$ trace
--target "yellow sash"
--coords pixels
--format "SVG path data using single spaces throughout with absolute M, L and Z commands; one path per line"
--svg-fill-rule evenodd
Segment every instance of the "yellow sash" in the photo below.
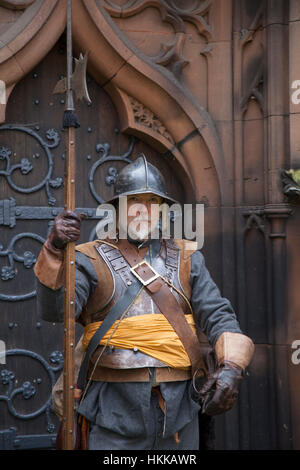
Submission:
M 145 314 L 122 319 L 109 342 L 110 346 L 114 346 L 121 349 L 133 349 L 135 346 L 140 351 L 161 361 L 173 368 L 188 369 L 191 364 L 188 356 L 178 336 L 164 315 L 160 314 Z M 83 348 L 86 349 L 90 340 L 101 324 L 103 322 L 94 322 L 86 326 L 84 330 L 83 344 Z M 99 345 L 105 345 L 118 322 L 116 321 L 102 339 Z M 191 328 L 191 332 L 196 330 L 193 317 L 190 313 L 186 318 Z

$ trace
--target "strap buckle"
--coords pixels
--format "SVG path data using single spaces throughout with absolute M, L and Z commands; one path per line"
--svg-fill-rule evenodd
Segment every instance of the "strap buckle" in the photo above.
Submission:
M 130 270 L 134 276 L 138 278 L 141 283 L 145 286 L 146 286 L 152 282 L 160 276 L 152 267 L 146 260 L 144 260 L 131 267 L 130 266 Z M 145 281 L 135 270 L 144 264 L 151 270 L 154 275 Z

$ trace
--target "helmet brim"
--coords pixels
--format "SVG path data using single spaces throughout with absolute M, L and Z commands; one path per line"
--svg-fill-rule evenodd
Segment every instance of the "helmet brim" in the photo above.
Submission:
M 113 196 L 112 198 L 106 201 L 105 200 L 105 204 L 116 203 L 119 198 L 120 197 L 133 195 L 150 194 L 154 194 L 154 195 L 162 197 L 166 203 L 171 204 L 181 204 L 176 200 L 170 197 L 165 193 L 149 189 L 142 189 L 140 190 L 136 190 L 124 192 L 118 195 Z

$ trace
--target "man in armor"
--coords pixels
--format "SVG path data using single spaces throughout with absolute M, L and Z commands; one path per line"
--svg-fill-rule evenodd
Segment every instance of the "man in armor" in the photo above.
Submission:
M 78 412 L 89 425 L 88 449 L 119 450 L 125 449 L 176 450 L 205 448 L 207 444 L 201 433 L 201 422 L 230 409 L 238 396 L 239 385 L 253 354 L 253 342 L 241 330 L 231 303 L 220 294 L 205 265 L 205 261 L 195 242 L 183 239 L 150 238 L 153 222 L 148 214 L 151 205 L 174 202 L 167 193 L 163 176 L 142 154 L 118 173 L 111 202 L 118 206 L 118 197 L 127 197 L 127 223 L 131 228 L 125 240 L 117 237 L 89 242 L 76 246 L 76 319 L 84 328 L 84 333 L 77 346 L 76 353 L 77 360 L 76 375 L 81 364 L 79 378 L 81 397 Z M 74 212 L 65 211 L 55 219 L 50 235 L 43 246 L 36 264 L 38 310 L 44 320 L 54 322 L 63 321 L 64 278 L 63 273 L 64 248 L 68 242 L 79 240 L 82 217 Z M 205 356 L 201 351 L 198 335 L 199 328 L 205 335 L 214 355 Z M 61 377 L 53 391 L 54 410 L 61 415 Z M 114 314 L 110 325 L 98 342 L 99 331 Z M 130 210 L 135 203 L 146 209 L 145 214 L 141 209 L 133 215 Z M 84 361 L 88 379 L 81 379 Z M 132 226 L 131 221 L 137 222 L 137 231 Z M 207 381 L 201 382 L 201 375 Z

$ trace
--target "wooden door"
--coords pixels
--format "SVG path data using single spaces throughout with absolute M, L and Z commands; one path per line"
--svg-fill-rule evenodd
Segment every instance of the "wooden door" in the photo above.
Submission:
M 17 85 L 9 100 L 6 123 L 0 127 L 0 268 L 1 272 L 0 287 L 1 329 L 0 340 L 5 344 L 6 354 L 5 363 L 0 363 L 0 449 L 47 448 L 54 446 L 59 422 L 51 410 L 51 390 L 62 368 L 62 325 L 45 322 L 37 316 L 36 307 L 34 264 L 56 216 L 63 207 L 64 132 L 62 128 L 62 118 L 65 104 L 63 95 L 53 95 L 52 92 L 57 82 L 66 71 L 65 40 L 64 35 L 44 60 Z M 115 173 L 142 150 L 151 162 L 159 166 L 166 177 L 170 171 L 170 163 L 162 158 L 155 150 L 131 136 L 119 133 L 119 118 L 110 97 L 100 88 L 94 80 L 88 77 L 88 87 L 93 104 L 78 104 L 77 113 L 81 126 L 76 132 L 77 208 L 87 214 L 79 243 L 95 239 L 96 211 L 97 205 L 112 195 Z M 179 200 L 184 200 L 184 189 L 172 171 L 172 178 L 167 178 L 168 190 Z

